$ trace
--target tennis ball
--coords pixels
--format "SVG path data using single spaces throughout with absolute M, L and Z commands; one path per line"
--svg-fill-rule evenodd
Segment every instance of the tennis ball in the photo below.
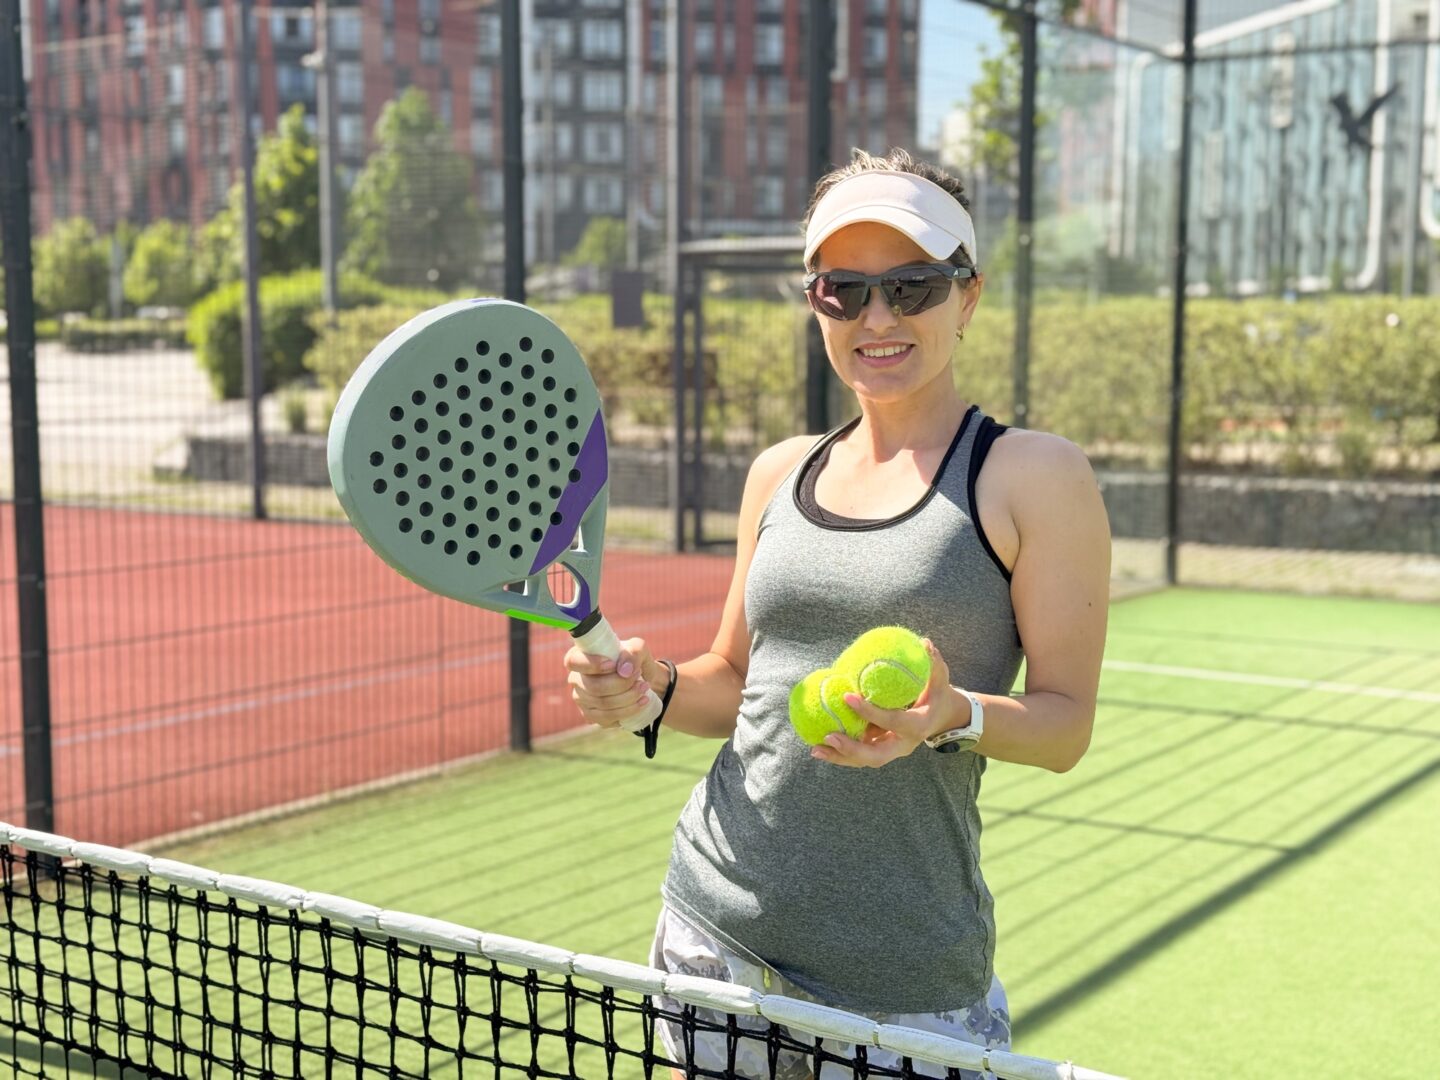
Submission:
M 843 701 L 845 693 L 858 692 L 854 682 L 830 668 L 824 668 L 811 673 L 793 688 L 789 701 L 789 719 L 800 738 L 811 746 L 820 744 L 829 733 L 843 731 L 853 738 L 860 738 L 868 724 Z
M 835 662 L 834 670 L 850 679 L 866 700 L 883 709 L 905 709 L 913 705 L 930 679 L 931 661 L 922 639 L 910 630 L 889 625 L 867 631 L 848 647 Z

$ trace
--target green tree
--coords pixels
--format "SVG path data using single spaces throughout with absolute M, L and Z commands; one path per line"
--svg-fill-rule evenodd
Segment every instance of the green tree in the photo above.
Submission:
M 166 219 L 161 219 L 152 223 L 139 233 L 124 270 L 123 286 L 126 299 L 135 306 L 158 305 L 170 307 L 186 307 L 196 296 L 192 259 L 191 231 L 186 225 Z
M 285 273 L 319 265 L 320 237 L 318 147 L 306 126 L 303 106 L 296 103 L 280 117 L 275 132 L 262 138 L 256 150 L 254 181 L 260 264 L 263 274 Z M 229 212 L 233 222 L 243 221 L 243 184 L 235 183 L 229 194 Z M 236 229 L 232 239 L 236 267 L 243 267 L 243 233 Z
M 1021 36 L 1022 16 L 1016 12 L 994 12 L 1005 44 L 999 55 L 983 55 L 980 64 L 980 77 L 972 87 L 969 108 L 972 130 L 977 133 L 974 148 L 976 160 L 993 179 L 1013 188 L 1018 182 L 1019 139 L 1021 124 L 1022 49 Z M 1081 104 L 1074 95 L 1077 91 L 1062 62 L 1066 38 L 1062 35 L 1045 39 L 1038 97 L 1049 87 L 1052 93 L 1045 95 L 1068 105 Z M 1038 145 L 1040 132 L 1053 121 L 1050 111 L 1037 102 L 1035 121 Z M 1080 0 L 1061 0 L 1059 16 L 1071 20 L 1080 8 Z M 1096 82 L 1090 93 L 1103 86 L 1102 82 Z
M 109 262 L 108 243 L 99 237 L 94 226 L 88 219 L 76 217 L 57 223 L 46 236 L 39 238 L 34 247 L 34 290 L 37 304 L 48 314 L 80 311 L 88 314 L 102 308 L 106 304 Z
M 615 217 L 601 216 L 590 220 L 575 247 L 562 261 L 568 266 L 592 265 L 608 269 L 625 265 L 627 249 L 627 232 L 625 222 Z
M 304 108 L 297 103 L 281 116 L 275 132 L 261 137 L 256 150 L 254 180 L 259 260 L 262 275 L 285 273 L 318 266 L 320 240 L 318 147 L 305 125 Z M 229 188 L 226 205 L 196 235 L 192 261 L 196 293 L 205 293 L 242 276 L 244 263 L 244 193 L 243 182 L 237 179 Z
M 393 284 L 422 284 L 448 291 L 473 275 L 480 243 L 480 221 L 471 192 L 471 169 L 468 160 L 454 149 L 450 130 L 436 116 L 425 93 L 414 86 L 386 105 L 375 127 L 376 148 L 357 177 L 350 195 L 346 232 L 348 243 L 342 266 Z

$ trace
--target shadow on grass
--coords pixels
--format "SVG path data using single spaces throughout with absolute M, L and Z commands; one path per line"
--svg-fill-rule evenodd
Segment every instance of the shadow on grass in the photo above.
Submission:
M 1396 799 L 1440 773 L 1440 759 L 1436 759 L 1401 778 L 1302 843 L 1277 856 L 1230 885 L 1169 920 L 1092 971 L 1026 1009 L 1023 1019 L 1027 1031 L 1043 1026 L 1085 998 L 1103 989 L 1164 948 L 1249 896 L 1261 887 L 1296 864 L 1318 855 L 1350 831 Z

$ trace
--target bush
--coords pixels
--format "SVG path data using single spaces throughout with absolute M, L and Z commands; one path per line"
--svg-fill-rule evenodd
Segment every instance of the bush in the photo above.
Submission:
M 334 401 L 355 370 L 377 343 L 402 324 L 432 305 L 387 303 L 355 308 L 338 313 L 333 326 L 324 312 L 313 312 L 310 317 L 310 326 L 316 338 L 303 359 L 304 366 L 327 392 L 328 399 Z
M 76 217 L 56 223 L 48 234 L 35 241 L 33 283 L 35 302 L 45 313 L 57 315 L 68 312 L 92 313 L 102 309 L 106 302 L 109 267 L 108 244 L 98 234 L 93 224 L 86 219 Z
M 137 318 L 114 320 L 83 318 L 68 318 L 58 325 L 58 338 L 65 346 L 73 350 L 88 352 L 113 352 L 157 348 L 183 348 L 186 343 L 186 325 L 182 319 L 159 319 Z
M 155 305 L 183 308 L 195 298 L 195 287 L 191 253 L 194 248 L 188 226 L 165 218 L 152 223 L 139 233 L 123 273 L 123 286 L 126 299 L 136 306 Z
M 304 358 L 316 339 L 316 332 L 310 318 L 322 309 L 322 272 L 309 270 L 260 279 L 260 299 L 262 334 L 261 349 L 264 391 L 305 375 Z M 242 330 L 245 291 L 243 282 L 232 282 L 213 291 L 190 310 L 188 336 L 197 353 L 197 358 L 221 398 L 239 398 L 244 392 Z M 397 303 L 418 302 L 422 307 L 443 301 L 442 295 L 416 290 L 394 290 L 360 275 L 343 275 L 340 285 L 342 307 L 390 300 Z
M 1189 303 L 1183 430 L 1186 464 L 1308 475 L 1423 472 L 1434 455 L 1440 409 L 1440 308 L 1433 300 L 1378 297 L 1326 297 L 1323 302 L 1201 300 Z M 1098 466 L 1160 468 L 1167 457 L 1170 402 L 1171 306 L 1164 298 L 1124 297 L 1091 301 L 1053 294 L 1033 308 L 1029 426 L 1061 434 L 1084 447 Z M 803 431 L 804 338 L 809 312 L 794 302 L 708 298 L 705 307 L 705 430 L 715 446 L 729 441 L 752 448 Z M 670 301 L 661 295 L 645 297 L 646 328 L 617 330 L 611 326 L 609 296 L 591 295 L 538 306 L 574 340 L 595 376 L 613 435 L 635 424 L 658 433 L 673 424 Z M 973 325 L 955 352 L 955 379 L 962 394 L 1002 420 L 1012 420 L 1014 325 L 1011 309 L 982 302 Z M 358 308 L 342 314 L 336 328 L 323 332 L 305 362 L 326 388 L 336 393 L 376 342 L 427 305 L 412 303 Z

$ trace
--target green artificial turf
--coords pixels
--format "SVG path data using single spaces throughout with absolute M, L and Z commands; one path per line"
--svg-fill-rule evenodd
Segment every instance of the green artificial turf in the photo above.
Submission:
M 1136 1077 L 1427 1076 L 1440 1051 L 1434 1012 L 1440 951 L 1435 910 L 1440 880 L 1440 615 L 1431 607 L 1379 601 L 1172 589 L 1115 605 L 1091 752 L 1067 775 L 993 762 L 985 781 L 983 866 L 996 900 L 999 972 L 1011 996 L 1016 1050 Z M 164 852 L 171 857 L 587 952 L 643 962 L 653 926 L 675 818 L 717 745 L 667 733 L 653 762 L 630 736 L 583 737 Z

